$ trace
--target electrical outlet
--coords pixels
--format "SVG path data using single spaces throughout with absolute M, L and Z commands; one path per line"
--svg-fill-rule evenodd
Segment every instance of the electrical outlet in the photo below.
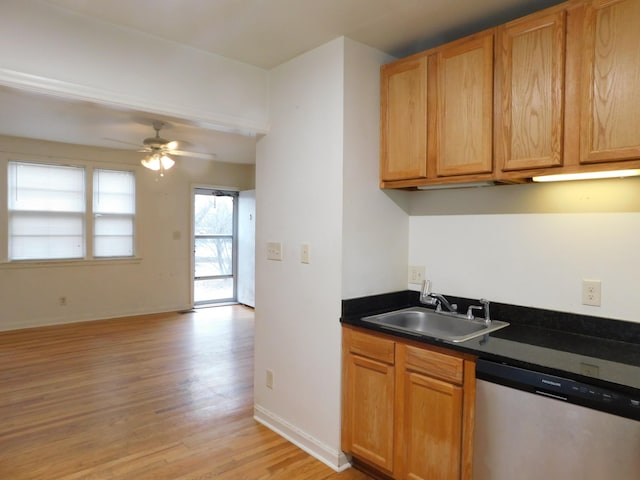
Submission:
M 65 296 L 60 296 L 59 299 L 59 305 L 62 306 L 66 306 L 67 304 L 67 297 Z
M 282 243 L 278 242 L 267 242 L 267 259 L 269 260 L 282 261 Z
M 422 284 L 425 278 L 425 266 L 409 266 L 409 275 L 408 282 L 412 284 Z
M 582 285 L 582 305 L 601 306 L 601 282 L 598 280 L 583 280 Z
M 266 371 L 266 387 L 270 389 L 273 389 L 274 383 L 274 373 L 272 370 L 268 369 Z

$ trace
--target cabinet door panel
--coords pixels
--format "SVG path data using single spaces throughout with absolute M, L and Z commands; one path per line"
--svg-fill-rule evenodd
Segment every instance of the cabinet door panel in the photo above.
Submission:
M 350 399 L 346 409 L 345 420 L 349 425 L 350 444 L 346 446 L 354 455 L 389 473 L 393 471 L 394 399 L 395 385 L 394 376 L 395 372 L 393 366 L 354 355 L 348 355 L 348 381 L 346 386 L 349 390 L 346 397 Z
M 583 85 L 581 135 L 581 163 L 591 163 L 640 158 L 640 54 L 640 29 L 637 24 L 640 17 L 640 1 L 636 0 L 596 1 L 587 9 L 585 18 L 584 51 L 585 80 Z
M 562 164 L 563 119 L 564 101 L 564 69 L 566 26 L 566 13 L 562 11 L 556 13 L 510 23 L 501 29 L 499 37 L 499 52 L 496 82 L 497 87 L 496 130 L 496 156 L 503 170 L 513 170 L 557 166 Z
M 493 66 L 493 33 L 473 37 L 439 49 L 437 66 L 438 70 L 438 141 L 436 167 L 437 175 L 442 176 L 487 173 L 492 172 Z
M 463 395 L 461 387 L 413 372 L 406 372 L 404 379 L 405 385 L 404 426 L 406 443 L 404 447 L 405 455 L 403 469 L 405 473 L 404 478 L 438 480 L 451 480 L 460 479 L 462 446 L 462 407 Z
M 381 72 L 381 180 L 386 181 L 424 178 L 427 174 L 427 56 L 421 56 L 383 66 Z

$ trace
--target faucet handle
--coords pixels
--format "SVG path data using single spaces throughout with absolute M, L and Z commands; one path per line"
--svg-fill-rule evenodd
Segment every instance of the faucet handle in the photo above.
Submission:
M 482 310 L 483 308 L 483 306 L 476 305 L 472 305 L 468 307 L 466 315 L 467 319 L 471 320 L 475 318 L 473 314 L 473 310 Z
M 423 282 L 421 294 L 422 297 L 424 297 L 428 296 L 431 292 L 431 281 L 427 279 L 426 278 Z

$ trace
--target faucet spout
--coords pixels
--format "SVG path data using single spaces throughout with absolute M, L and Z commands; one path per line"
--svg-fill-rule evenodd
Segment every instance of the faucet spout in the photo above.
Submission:
M 447 312 L 457 312 L 457 304 L 451 304 L 443 295 L 436 293 L 431 292 L 431 282 L 428 280 L 424 280 L 422 290 L 420 296 L 420 302 L 427 305 L 436 305 L 436 311 L 442 311 L 443 305 Z
M 431 296 L 436 299 L 437 306 L 436 311 L 441 311 L 443 306 L 445 307 L 446 311 L 455 313 L 457 310 L 457 304 L 451 304 L 443 295 L 435 293 L 431 293 Z

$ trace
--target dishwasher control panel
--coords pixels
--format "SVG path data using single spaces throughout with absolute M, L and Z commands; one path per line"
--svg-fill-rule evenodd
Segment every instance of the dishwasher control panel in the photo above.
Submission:
M 640 394 L 636 397 L 625 393 L 592 385 L 566 378 L 497 362 L 479 359 L 476 366 L 476 378 L 496 383 L 558 400 L 576 404 L 633 419 L 640 421 Z

